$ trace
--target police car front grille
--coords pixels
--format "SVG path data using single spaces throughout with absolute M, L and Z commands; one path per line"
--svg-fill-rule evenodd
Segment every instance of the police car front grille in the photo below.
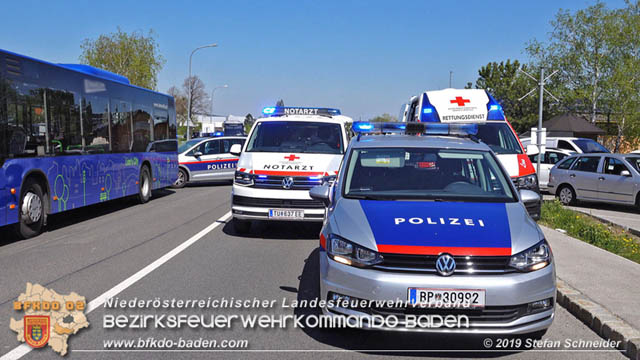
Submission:
M 515 320 L 527 314 L 528 307 L 525 303 L 524 305 L 506 306 L 487 306 L 483 309 L 437 309 L 421 307 L 408 307 L 404 308 L 382 307 L 375 307 L 364 309 L 365 312 L 374 315 L 389 316 L 394 315 L 400 319 L 407 315 L 438 315 L 442 316 L 453 315 L 466 315 L 469 319 L 470 323 L 488 322 L 493 323 L 507 323 Z
M 233 195 L 233 205 L 254 207 L 271 208 L 290 208 L 313 209 L 324 209 L 324 204 L 320 201 L 315 200 L 293 199 L 279 199 L 257 198 Z
M 285 176 L 260 175 L 264 177 L 257 176 L 254 180 L 254 188 L 260 188 L 283 189 L 283 185 L 282 183 Z M 293 190 L 308 190 L 315 186 L 322 185 L 324 179 L 311 179 L 308 177 L 292 177 L 293 181 L 293 184 L 290 189 Z
M 453 275 L 476 275 L 481 274 L 485 275 L 515 272 L 515 269 L 508 267 L 510 257 L 506 256 L 453 256 L 457 266 Z M 437 273 L 435 266 L 438 255 L 420 255 L 392 254 L 382 253 L 383 262 L 374 266 L 374 269 L 385 271 L 400 272 L 410 272 Z

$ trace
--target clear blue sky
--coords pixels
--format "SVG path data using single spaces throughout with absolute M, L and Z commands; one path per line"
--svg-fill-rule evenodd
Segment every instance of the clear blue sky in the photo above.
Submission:
M 401 105 L 412 95 L 424 90 L 448 87 L 449 71 L 453 71 L 453 87 L 461 87 L 477 78 L 477 69 L 489 62 L 510 59 L 526 59 L 523 49 L 531 38 L 546 39 L 551 28 L 549 22 L 560 8 L 575 10 L 595 3 L 587 0 L 489 1 L 327 1 L 174 1 L 155 0 L 151 1 L 22 1 L 3 2 L 0 26 L 0 48 L 55 62 L 77 62 L 82 40 L 115 31 L 118 25 L 126 32 L 154 29 L 166 63 L 159 76 L 159 90 L 165 92 L 171 85 L 181 85 L 188 72 L 188 57 L 192 48 L 217 41 L 219 48 L 200 50 L 193 58 L 193 72 L 204 80 L 209 91 L 216 85 L 229 84 L 229 88 L 215 91 L 214 113 L 240 115 L 260 113 L 262 107 L 271 105 L 281 98 L 289 105 L 339 107 L 345 115 L 365 119 L 386 112 L 396 116 Z M 607 1 L 610 7 L 624 7 L 623 0 Z

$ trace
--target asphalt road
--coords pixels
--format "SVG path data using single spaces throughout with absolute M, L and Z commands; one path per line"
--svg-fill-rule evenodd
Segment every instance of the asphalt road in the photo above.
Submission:
M 19 345 L 14 332 L 9 329 L 9 317 L 20 318 L 22 314 L 12 311 L 12 302 L 25 288 L 26 282 L 38 283 L 62 294 L 74 291 L 91 301 L 118 285 L 120 299 L 217 299 L 222 298 L 276 300 L 278 304 L 272 308 L 227 310 L 172 310 L 176 314 L 311 314 L 315 310 L 283 308 L 280 304 L 283 300 L 312 299 L 318 295 L 317 251 L 319 226 L 299 223 L 275 223 L 257 226 L 249 237 L 234 234 L 231 224 L 217 221 L 228 213 L 230 186 L 226 184 L 208 184 L 158 192 L 150 203 L 139 205 L 133 200 L 119 200 L 50 217 L 49 231 L 33 239 L 17 242 L 5 228 L 0 234 L 0 357 Z M 248 329 L 238 326 L 228 329 L 203 330 L 181 329 L 103 329 L 104 315 L 156 314 L 164 311 L 105 309 L 101 305 L 86 316 L 92 325 L 69 338 L 69 359 L 92 358 L 106 359 L 133 358 L 147 359 L 166 358 L 363 358 L 375 356 L 452 358 L 465 357 L 497 357 L 531 359 L 545 358 L 622 359 L 623 355 L 616 351 L 560 351 L 556 349 L 517 351 L 484 351 L 483 337 L 449 336 L 345 330 L 302 329 L 289 327 L 284 329 Z M 233 350 L 225 352 L 139 352 L 105 351 L 104 340 L 151 338 L 184 339 L 248 340 L 248 350 Z M 555 321 L 543 339 L 561 342 L 561 350 L 566 340 L 599 340 L 598 336 L 562 308 L 557 308 Z M 49 347 L 28 352 L 23 358 L 60 358 Z M 212 230 L 203 234 L 202 230 L 208 227 Z M 189 240 L 191 246 L 185 248 L 184 243 Z

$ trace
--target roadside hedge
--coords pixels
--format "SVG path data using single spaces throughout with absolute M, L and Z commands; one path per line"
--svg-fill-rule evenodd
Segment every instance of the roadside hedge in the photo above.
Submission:
M 613 226 L 606 225 L 595 219 L 587 215 L 566 208 L 557 200 L 552 201 L 545 201 L 542 206 L 542 210 L 540 223 L 548 227 L 555 229 L 563 229 L 571 236 L 626 258 L 640 264 L 640 239 L 626 232 L 624 229 Z

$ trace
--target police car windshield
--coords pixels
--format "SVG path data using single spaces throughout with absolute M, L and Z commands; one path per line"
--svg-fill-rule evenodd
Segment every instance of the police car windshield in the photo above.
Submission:
M 418 199 L 442 201 L 517 202 L 509 184 L 509 180 L 500 169 L 494 156 L 489 151 L 450 150 L 427 148 L 412 148 L 370 148 L 356 149 L 352 151 L 345 176 L 344 193 L 345 198 L 381 200 Z
M 178 153 L 182 153 L 186 151 L 190 148 L 195 145 L 201 141 L 201 139 L 193 139 L 186 142 L 179 146 L 178 151 Z
M 253 131 L 247 147 L 247 152 L 270 152 L 303 153 L 343 154 L 343 144 L 340 125 L 336 124 L 308 121 L 269 121 L 258 123 Z
M 478 125 L 478 129 L 477 138 L 486 144 L 497 154 L 523 154 L 522 149 L 518 140 L 509 126 L 506 122 L 502 122 L 498 123 L 486 123 Z

